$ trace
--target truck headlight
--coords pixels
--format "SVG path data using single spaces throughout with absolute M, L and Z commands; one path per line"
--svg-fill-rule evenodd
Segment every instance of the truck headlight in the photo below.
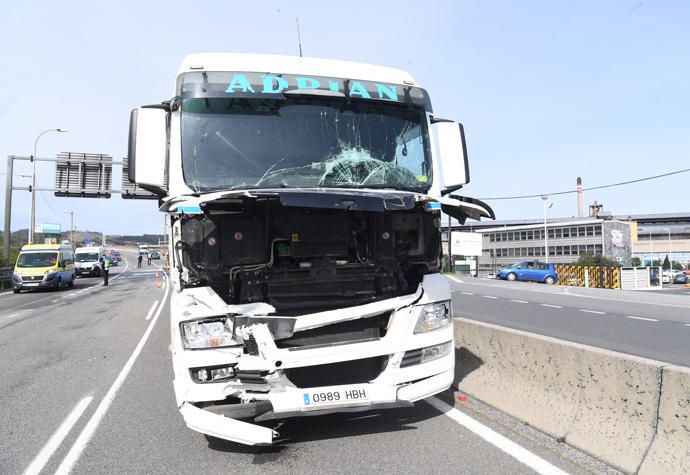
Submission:
M 196 321 L 182 322 L 180 326 L 183 345 L 185 349 L 193 349 L 214 348 L 238 345 L 232 338 L 234 323 L 232 317 L 220 317 Z
M 422 306 L 419 317 L 413 333 L 420 333 L 437 329 L 447 326 L 451 323 L 450 301 L 443 301 Z

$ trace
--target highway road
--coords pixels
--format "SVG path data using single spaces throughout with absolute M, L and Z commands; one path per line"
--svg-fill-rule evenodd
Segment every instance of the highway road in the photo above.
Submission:
M 625 291 L 557 286 L 548 286 L 544 284 L 463 277 L 452 279 L 454 315 L 557 338 L 690 367 L 690 294 L 674 292 Z
M 74 290 L 0 294 L 0 371 L 3 376 L 0 391 L 0 470 L 3 474 L 66 473 L 89 474 L 136 473 L 310 473 L 433 472 L 456 473 L 585 473 L 608 471 L 607 467 L 506 417 L 497 416 L 474 400 L 460 404 L 452 391 L 411 408 L 344 415 L 321 416 L 286 420 L 278 429 L 284 440 L 273 447 L 248 447 L 208 438 L 186 428 L 175 406 L 170 358 L 167 296 L 171 290 L 165 278 L 153 268 L 134 269 L 129 265 L 113 268 L 109 287 L 102 287 L 100 279 L 78 279 Z M 125 255 L 130 263 L 135 263 L 133 252 Z

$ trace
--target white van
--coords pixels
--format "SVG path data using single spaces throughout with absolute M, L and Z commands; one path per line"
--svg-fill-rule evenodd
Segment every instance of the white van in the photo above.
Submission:
M 81 247 L 76 249 L 75 254 L 76 275 L 80 277 L 87 276 L 100 276 L 102 273 L 101 265 L 99 261 L 102 255 L 106 254 L 106 248 L 103 246 L 92 246 L 90 247 Z

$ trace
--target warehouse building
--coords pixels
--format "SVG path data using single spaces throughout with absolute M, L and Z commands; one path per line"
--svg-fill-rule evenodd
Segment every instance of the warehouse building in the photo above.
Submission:
M 644 266 L 654 260 L 663 261 L 667 255 L 674 262 L 679 262 L 686 266 L 690 266 L 690 213 L 674 213 L 614 216 L 601 214 L 597 217 L 548 218 L 545 226 L 543 218 L 515 220 L 468 222 L 464 225 L 453 225 L 453 231 L 482 233 L 482 254 L 475 259 L 473 266 L 481 277 L 490 274 L 499 267 L 526 259 L 546 260 L 545 245 L 548 245 L 549 261 L 556 263 L 573 263 L 584 253 L 599 255 L 619 262 L 624 266 L 632 266 L 632 257 L 638 257 Z M 447 238 L 447 231 L 442 235 Z

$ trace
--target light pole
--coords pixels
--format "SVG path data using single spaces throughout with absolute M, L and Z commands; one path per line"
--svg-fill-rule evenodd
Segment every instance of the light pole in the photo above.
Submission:
M 547 208 L 551 208 L 554 204 L 551 202 L 549 202 L 547 207 L 548 197 L 549 196 L 543 195 L 542 196 L 544 212 L 544 247 L 545 263 L 549 263 L 548 244 L 547 220 Z
M 64 133 L 69 131 L 61 128 L 55 129 L 48 129 L 42 132 L 36 137 L 34 145 L 34 152 L 31 158 L 32 166 L 33 164 L 31 195 L 31 214 L 29 231 L 28 236 L 28 244 L 32 244 L 34 239 L 35 217 L 35 200 L 36 178 L 36 163 L 35 159 L 37 154 L 37 143 L 41 136 L 49 132 L 57 132 Z

